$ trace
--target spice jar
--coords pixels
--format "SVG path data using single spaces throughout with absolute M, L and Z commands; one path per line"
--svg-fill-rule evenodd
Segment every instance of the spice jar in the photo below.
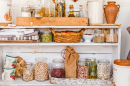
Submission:
M 52 42 L 52 33 L 49 31 L 44 31 L 41 36 L 41 42 L 46 42 L 44 43 Z
M 110 73 L 111 69 L 110 65 L 110 61 L 106 60 L 99 60 L 97 64 L 97 78 L 100 79 L 104 79 L 107 80 L 105 79 L 110 79 Z
M 96 79 L 96 74 L 97 68 L 96 59 L 94 58 L 88 58 L 87 60 L 86 58 L 85 65 L 89 65 L 89 78 L 92 79 Z
M 36 63 L 34 67 L 35 71 L 35 79 L 39 81 L 43 81 L 48 79 L 49 77 L 48 66 L 47 62 L 47 58 L 43 57 L 44 58 L 41 57 L 39 57 L 35 59 Z
M 33 79 L 33 75 L 34 77 L 33 72 L 34 72 L 33 69 L 33 63 L 27 63 L 26 66 L 27 64 L 27 68 L 23 70 L 23 77 L 22 77 L 24 81 L 32 81 Z
M 94 42 L 99 43 L 103 43 L 104 41 L 104 30 L 100 29 L 102 30 L 95 30 L 95 33 Z
M 21 10 L 21 17 L 31 17 L 31 15 L 30 8 L 28 7 L 22 7 Z
M 106 42 L 112 43 L 116 43 L 117 42 L 117 38 L 116 29 L 110 29 L 109 32 L 110 33 L 106 35 Z
M 78 74 L 78 78 L 84 79 L 88 79 L 89 77 L 89 66 L 86 66 L 85 63 L 85 59 L 79 59 L 78 62 L 78 68 L 77 72 Z
M 42 9 L 40 9 L 36 8 L 35 11 L 35 17 L 42 17 L 43 15 Z
M 51 76 L 57 78 L 65 78 L 65 74 L 64 65 L 64 60 L 60 59 L 56 60 L 58 59 L 54 59 L 53 61 L 52 68 Z

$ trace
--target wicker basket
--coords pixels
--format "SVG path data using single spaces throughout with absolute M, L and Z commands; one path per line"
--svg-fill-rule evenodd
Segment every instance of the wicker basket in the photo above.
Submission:
M 56 31 L 56 32 L 52 29 L 50 29 L 54 36 L 54 39 L 56 43 L 78 43 L 82 40 L 81 39 L 82 36 L 85 31 L 85 29 L 81 29 L 80 31 L 76 32 L 72 32 L 60 31 Z

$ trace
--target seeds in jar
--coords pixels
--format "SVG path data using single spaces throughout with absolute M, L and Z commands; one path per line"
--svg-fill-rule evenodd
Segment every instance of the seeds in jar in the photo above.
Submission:
M 53 68 L 52 71 L 51 76 L 57 78 L 65 78 L 65 70 L 61 68 Z
M 44 62 L 40 62 L 40 61 L 36 63 L 34 68 L 35 70 L 35 79 L 39 81 L 43 81 L 49 78 L 48 65 L 48 64 Z
M 109 64 L 105 63 L 98 63 L 97 66 L 97 78 L 100 79 L 110 79 L 110 69 L 111 69 Z
M 89 76 L 89 72 L 88 67 L 84 65 L 80 65 L 79 67 L 78 65 L 78 72 L 77 70 L 78 74 L 78 78 L 87 79 Z
M 106 42 L 113 42 L 111 43 L 117 42 L 117 34 L 107 34 L 106 38 Z
M 23 72 L 23 80 L 25 81 L 29 81 L 33 80 L 33 70 L 27 69 L 26 68 Z

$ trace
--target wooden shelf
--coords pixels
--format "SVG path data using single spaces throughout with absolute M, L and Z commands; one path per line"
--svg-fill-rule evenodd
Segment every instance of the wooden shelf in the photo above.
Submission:
M 36 29 L 34 28 L 42 29 L 47 28 L 51 28 L 55 29 L 53 28 L 62 29 L 66 28 L 65 29 L 67 28 L 74 29 L 79 29 L 84 28 L 88 29 L 99 28 L 116 28 L 117 29 L 121 27 L 119 26 L 18 26 L 14 27 L 4 26 L 0 26 L 0 29 Z
M 54 45 L 61 46 L 70 46 L 74 45 L 78 46 L 82 45 L 83 46 L 88 46 L 86 45 L 91 46 L 117 46 L 120 44 L 118 43 L 87 43 L 83 42 L 77 43 L 57 43 L 53 42 L 51 43 L 0 43 L 0 45 L 26 45 L 24 46 L 34 45 L 47 46 L 56 46 Z

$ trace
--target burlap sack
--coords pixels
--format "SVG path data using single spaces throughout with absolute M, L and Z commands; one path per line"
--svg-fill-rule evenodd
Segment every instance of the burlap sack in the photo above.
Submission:
M 77 76 L 77 59 L 79 58 L 79 54 L 74 51 L 74 49 L 68 46 L 67 46 L 66 50 L 65 61 L 65 78 L 76 78 Z

